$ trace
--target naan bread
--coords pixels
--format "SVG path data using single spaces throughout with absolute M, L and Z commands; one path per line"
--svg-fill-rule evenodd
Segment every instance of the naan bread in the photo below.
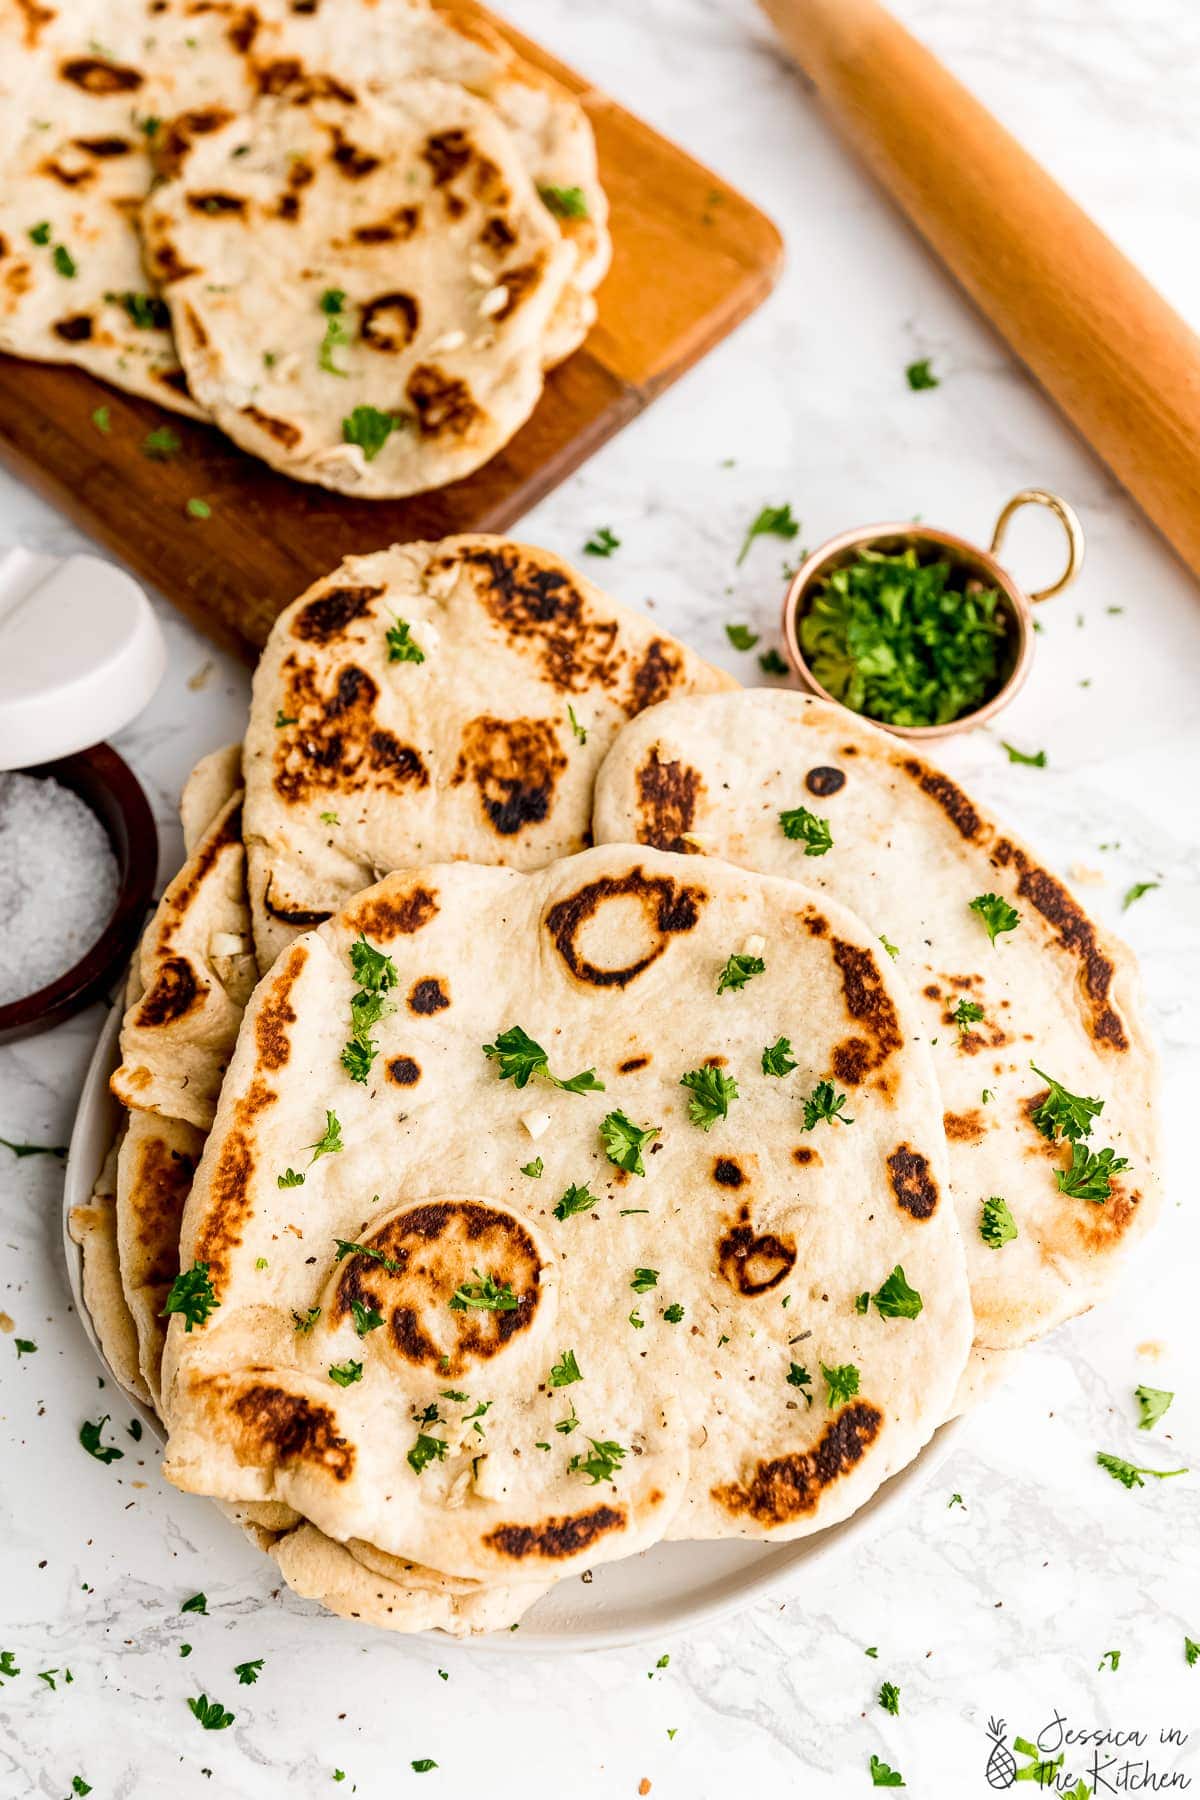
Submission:
M 162 283 L 189 388 L 234 441 L 292 476 L 365 497 L 402 496 L 458 479 L 488 460 L 529 416 L 542 391 L 546 329 L 576 263 L 495 113 L 456 85 L 428 79 L 406 83 L 379 100 L 316 97 L 302 84 L 195 139 L 179 158 L 177 174 L 152 194 L 141 216 L 148 264 Z
M 241 840 L 241 794 L 229 798 L 165 892 L 138 952 L 139 992 L 128 1007 L 121 1030 L 122 1062 L 109 1081 L 112 1093 L 127 1106 L 183 1121 L 204 1131 L 211 1124 L 224 1070 L 244 1007 L 256 977 L 245 888 L 244 852 Z
M 223 808 L 241 786 L 241 743 L 235 743 L 218 748 L 202 757 L 188 776 L 180 796 L 180 816 L 186 855 L 191 857 L 201 839 Z
M 250 1003 L 185 1218 L 180 1261 L 205 1264 L 219 1306 L 189 1332 L 173 1320 L 164 1368 L 169 1478 L 188 1491 L 290 1504 L 326 1533 L 467 1576 L 537 1580 L 631 1553 L 664 1536 L 793 1538 L 843 1519 L 918 1451 L 945 1414 L 969 1348 L 971 1319 L 958 1225 L 944 1198 L 945 1140 L 928 1047 L 912 1041 L 913 1011 L 875 940 L 846 910 L 795 886 L 718 864 L 608 847 L 529 873 L 456 864 L 393 875 L 287 951 Z M 593 1068 L 606 1091 L 566 1091 L 536 1076 L 522 1092 L 483 1048 L 517 1025 L 543 1046 L 559 1079 Z M 740 1093 L 708 1132 L 691 1121 L 682 1075 L 710 1062 L 736 1078 Z M 362 980 L 386 980 L 386 1013 L 368 1031 L 376 1055 L 357 1081 L 341 1058 Z M 600 1122 L 615 1111 L 658 1134 L 644 1146 L 643 1176 L 607 1161 Z M 852 1122 L 804 1126 L 802 1098 L 826 1078 L 849 1086 Z M 898 1266 L 924 1301 L 918 1318 L 860 1311 L 859 1296 L 879 1292 Z M 788 1082 L 761 1073 L 762 1047 L 788 1033 L 799 1068 Z M 743 989 L 717 993 L 730 954 L 760 954 L 766 968 Z M 829 1406 L 823 1369 L 853 1364 L 860 1381 Z M 361 933 L 392 965 L 369 977 L 351 956 Z M 611 1481 L 595 1460 L 610 1441 L 621 1447 Z
M 726 857 L 740 865 L 801 880 L 852 907 L 896 948 L 896 968 L 917 998 L 921 1035 L 931 1043 L 944 1102 L 952 1184 L 967 1252 L 979 1344 L 994 1348 L 1019 1346 L 1094 1304 L 1110 1290 L 1125 1256 L 1152 1226 L 1160 1201 L 1155 1059 L 1141 1010 L 1135 966 L 1128 950 L 1099 927 L 1036 855 L 909 746 L 823 702 L 794 694 L 761 692 L 673 702 L 625 728 L 600 772 L 596 790 L 595 837 Z M 1111 1147 L 1129 1161 L 1101 1203 L 1062 1195 L 1054 1177 L 1072 1165 L 1071 1143 L 1040 1135 L 1031 1116 L 1049 1090 L 1031 1063 L 1076 1094 L 1104 1101 L 1086 1147 Z M 828 821 L 834 843 L 826 855 L 810 856 L 781 830 L 780 812 L 803 806 Z M 993 943 L 970 901 L 993 892 L 1018 909 L 1020 925 Z M 992 1195 L 1006 1199 L 1020 1235 L 994 1249 L 981 1236 L 982 1206 Z M 983 1007 L 983 1020 L 955 1024 L 959 1001 Z
M 588 842 L 594 775 L 619 726 L 640 709 L 674 693 L 703 692 L 735 685 L 729 677 L 615 602 L 557 557 L 498 537 L 470 536 L 404 546 L 348 560 L 279 615 L 256 671 L 245 753 L 245 826 L 256 949 L 264 972 L 287 944 L 389 869 L 456 859 L 533 869 Z M 391 660 L 394 651 L 424 660 Z
M 82 1297 L 107 1362 L 122 1386 L 142 1402 L 150 1403 L 150 1392 L 140 1373 L 137 1336 L 132 1317 L 124 1301 L 118 1261 L 115 1195 L 118 1141 L 113 1143 L 95 1183 L 90 1202 L 72 1208 L 67 1222 L 72 1240 L 82 1249 Z
M 167 1321 L 161 1314 L 171 1286 L 179 1271 L 179 1236 L 183 1211 L 206 1136 L 193 1124 L 140 1109 L 131 1111 L 119 1154 L 116 1210 L 121 1277 L 125 1303 L 136 1330 L 141 1377 L 157 1410 L 161 1410 L 159 1384 Z

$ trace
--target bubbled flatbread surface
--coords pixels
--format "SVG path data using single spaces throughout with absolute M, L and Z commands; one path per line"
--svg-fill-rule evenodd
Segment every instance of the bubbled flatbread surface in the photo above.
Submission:
M 944 1198 L 945 1144 L 927 1047 L 910 1042 L 911 1009 L 872 935 L 845 911 L 796 887 L 726 866 L 616 848 L 588 851 L 531 874 L 457 864 L 394 875 L 285 952 L 250 1004 L 186 1215 L 180 1260 L 206 1262 L 219 1307 L 189 1334 L 173 1320 L 164 1371 L 170 1478 L 189 1491 L 291 1503 L 324 1532 L 465 1575 L 532 1579 L 629 1554 L 665 1535 L 796 1537 L 845 1517 L 917 1453 L 946 1412 L 967 1353 L 972 1326 L 957 1222 Z M 361 932 L 394 960 L 393 1009 L 371 1031 L 379 1051 L 364 1084 L 341 1065 L 355 986 L 349 950 Z M 561 1077 L 593 1066 L 606 1092 L 571 1094 L 538 1081 L 518 1092 L 481 1049 L 514 1024 L 540 1042 Z M 712 1057 L 737 1078 L 741 1095 L 709 1134 L 690 1122 L 681 1075 Z M 804 1131 L 799 1095 L 848 1064 L 862 1072 L 852 1091 L 854 1123 Z M 599 1122 L 613 1109 L 660 1131 L 638 1177 L 605 1160 Z M 900 1264 L 925 1307 L 913 1321 L 855 1309 Z M 509 1285 L 519 1304 L 503 1312 L 448 1306 L 459 1284 L 487 1277 Z M 767 968 L 742 991 L 716 994 L 726 958 L 757 936 Z M 614 1479 L 594 1484 L 569 1463 L 593 1438 L 628 1451 Z M 790 1085 L 760 1073 L 761 1048 L 789 1032 L 800 1065 Z M 858 1366 L 858 1396 L 828 1407 L 820 1364 Z M 420 1428 L 446 1440 L 447 1453 L 417 1474 L 407 1460 Z M 588 1183 L 595 1206 L 560 1220 L 553 1210 L 568 1186 Z M 331 1111 L 345 1148 L 313 1159 Z M 570 1349 L 583 1378 L 555 1387 L 550 1373 Z M 812 1371 L 812 1402 L 786 1378 L 793 1358 Z M 361 1338 L 354 1329 L 353 1301 L 384 1320 Z M 339 1387 L 328 1370 L 361 1361 L 362 1379 Z M 630 1288 L 639 1266 L 659 1270 L 654 1290 Z M 305 1174 L 302 1185 L 278 1186 L 288 1167 Z M 522 1116 L 549 1121 L 535 1142 Z M 361 1246 L 337 1260 L 335 1239 Z
M 493 110 L 456 85 L 428 79 L 406 82 L 383 99 L 347 101 L 293 91 L 259 100 L 249 112 L 198 138 L 180 155 L 176 175 L 153 193 L 141 217 L 149 264 L 164 280 L 177 347 L 192 392 L 234 441 L 294 477 L 367 497 L 404 496 L 464 476 L 489 459 L 526 419 L 541 395 L 546 329 L 576 262 Z M 361 407 L 397 422 L 381 447 L 345 441 L 345 422 Z M 321 302 L 328 293 L 344 295 L 338 319 L 344 341 L 323 351 L 331 318 Z
M 1155 1058 L 1143 1018 L 1135 967 L 1128 949 L 1089 918 L 1079 902 L 1027 846 L 977 806 L 948 776 L 885 733 L 815 698 L 758 692 L 670 703 L 623 731 L 597 779 L 595 823 L 597 840 L 639 842 L 716 855 L 776 875 L 792 876 L 852 907 L 897 948 L 895 967 L 916 997 L 922 1036 L 931 1044 L 944 1103 L 952 1185 L 966 1246 L 979 1343 L 995 1348 L 1017 1346 L 1090 1307 L 1111 1288 L 1120 1263 L 1155 1220 L 1160 1198 Z M 1049 1092 L 1031 1062 L 1075 1093 L 1104 1100 L 1089 1146 L 1111 1146 L 1130 1163 L 1101 1203 L 1061 1195 L 1054 1174 L 1071 1164 L 1070 1145 L 1039 1135 L 1030 1114 Z M 817 857 L 781 832 L 779 812 L 802 806 L 829 821 L 834 847 Z M 992 943 L 969 901 L 993 891 L 1018 909 L 1020 926 Z M 1007 1199 L 1020 1235 L 995 1250 L 980 1237 L 981 1207 L 993 1194 Z M 983 1006 L 983 1020 L 958 1028 L 952 1014 L 960 999 Z
M 348 560 L 278 617 L 257 668 L 245 752 L 245 824 L 256 947 L 263 970 L 298 932 L 320 922 L 357 891 L 391 869 L 444 859 L 537 867 L 588 842 L 594 773 L 620 725 L 644 707 L 674 694 L 727 688 L 733 680 L 614 601 L 558 557 L 502 538 L 473 536 L 410 545 Z M 403 619 L 424 661 L 390 661 L 387 632 Z

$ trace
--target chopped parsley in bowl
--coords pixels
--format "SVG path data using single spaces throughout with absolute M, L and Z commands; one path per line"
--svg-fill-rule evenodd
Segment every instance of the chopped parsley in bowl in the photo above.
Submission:
M 814 678 L 837 702 L 882 724 L 910 729 L 945 726 L 978 710 L 1001 690 L 1012 672 L 1017 642 L 1009 599 L 996 585 L 989 585 L 968 562 L 952 558 L 940 545 L 908 545 L 895 549 L 864 544 L 816 574 L 801 601 L 803 611 L 796 621 L 799 646 Z

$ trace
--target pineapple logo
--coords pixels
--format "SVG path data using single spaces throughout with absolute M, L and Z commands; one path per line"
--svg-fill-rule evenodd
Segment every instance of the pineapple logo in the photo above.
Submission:
M 994 1717 L 989 1719 L 987 1729 L 992 1745 L 985 1772 L 989 1786 L 997 1791 L 1011 1788 L 1017 1780 L 1017 1765 L 1015 1757 L 1005 1740 L 1006 1724 L 1004 1720 L 997 1721 Z

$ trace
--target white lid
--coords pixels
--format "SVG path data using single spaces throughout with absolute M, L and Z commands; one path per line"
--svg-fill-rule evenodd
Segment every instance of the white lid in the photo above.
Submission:
M 141 586 L 125 572 L 96 556 L 78 554 L 62 558 L 14 547 L 0 558 L 0 770 L 18 769 L 58 759 L 99 742 L 129 723 L 147 705 L 157 688 L 166 665 L 166 649 L 160 625 Z

